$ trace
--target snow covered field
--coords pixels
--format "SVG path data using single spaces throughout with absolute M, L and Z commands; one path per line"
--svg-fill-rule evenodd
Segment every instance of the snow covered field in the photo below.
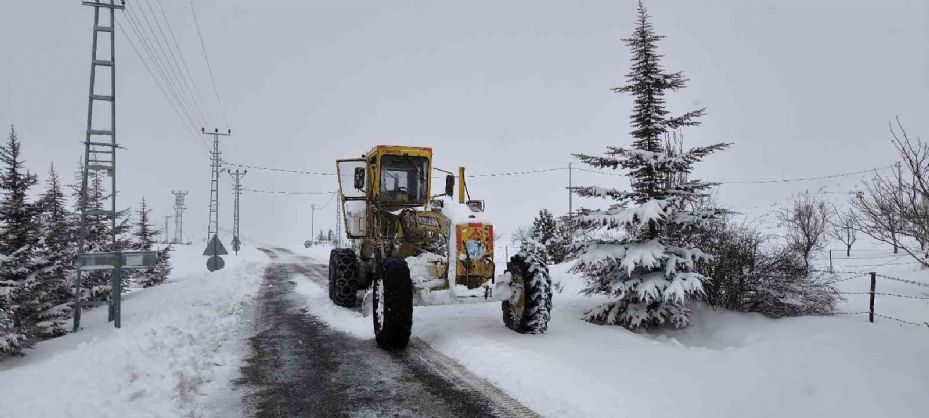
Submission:
M 552 276 L 566 286 L 563 292 L 555 295 L 552 321 L 545 335 L 519 335 L 503 327 L 498 303 L 460 306 L 419 307 L 415 309 L 413 335 L 492 382 L 544 416 L 561 417 L 600 416 L 673 417 L 924 417 L 929 407 L 929 327 L 904 325 L 879 318 L 876 324 L 869 324 L 866 315 L 772 319 L 759 315 L 717 311 L 699 306 L 689 329 L 648 334 L 633 333 L 618 327 L 591 325 L 580 320 L 581 314 L 601 300 L 575 295 L 582 286 L 580 279 L 567 272 L 567 265 L 554 266 Z M 297 290 L 307 298 L 307 309 L 333 326 L 361 338 L 374 339 L 369 318 L 330 303 L 324 288 L 308 280 L 298 282 Z M 886 297 L 877 300 L 878 311 L 913 321 L 929 320 L 929 303 L 925 300 Z M 929 274 L 904 264 L 890 264 L 877 270 L 885 274 L 929 284 Z M 877 290 L 927 297 L 929 289 L 883 280 Z M 850 295 L 839 311 L 856 312 L 868 310 L 866 296 Z M 867 291 L 869 280 L 862 276 L 841 283 L 843 292 Z M 298 250 L 325 263 L 327 255 L 318 249 Z M 855 260 L 836 260 L 836 270 L 854 269 Z
M 239 254 L 226 256 L 226 268 L 216 273 L 207 273 L 201 246 L 175 246 L 172 277 L 164 285 L 136 291 L 124 297 L 122 329 L 118 330 L 106 321 L 107 311 L 105 307 L 85 311 L 82 321 L 83 331 L 38 344 L 37 348 L 25 351 L 28 356 L 0 363 L 0 417 L 146 417 L 203 416 L 205 409 L 215 408 L 216 401 L 228 396 L 230 381 L 237 375 L 245 346 L 237 337 L 247 304 L 257 292 L 262 272 L 268 261 L 264 254 L 252 248 L 244 248 Z

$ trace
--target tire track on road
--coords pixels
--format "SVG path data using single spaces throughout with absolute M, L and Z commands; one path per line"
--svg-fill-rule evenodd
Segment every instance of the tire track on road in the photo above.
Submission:
M 303 308 L 303 303 L 293 296 L 294 281 L 305 277 L 325 287 L 327 283 L 327 267 L 283 249 L 264 250 L 273 259 L 265 274 L 255 312 L 256 335 L 250 339 L 251 355 L 243 369 L 243 378 L 236 383 L 245 388 L 244 402 L 249 415 L 259 417 L 344 416 L 383 417 L 533 417 L 537 415 L 485 380 L 475 376 L 455 361 L 437 352 L 420 340 L 414 339 L 405 351 L 389 352 L 378 349 L 373 340 L 361 340 L 331 328 Z

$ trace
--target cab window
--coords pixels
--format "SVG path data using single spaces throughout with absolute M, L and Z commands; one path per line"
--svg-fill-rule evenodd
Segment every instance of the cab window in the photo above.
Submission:
M 428 159 L 424 157 L 419 157 L 395 155 L 383 155 L 381 159 L 380 186 L 380 198 L 382 202 L 402 204 L 414 203 L 421 204 L 427 200 L 427 183 Z

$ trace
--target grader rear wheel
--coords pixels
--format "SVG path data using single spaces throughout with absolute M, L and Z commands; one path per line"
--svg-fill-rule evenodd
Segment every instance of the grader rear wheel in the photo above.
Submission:
M 538 257 L 526 252 L 522 252 L 513 256 L 507 266 L 507 271 L 511 276 L 512 280 L 511 285 L 514 289 L 513 297 L 502 302 L 503 319 L 506 326 L 517 332 L 527 334 L 540 334 L 546 332 L 552 306 L 552 298 L 551 281 L 547 267 Z

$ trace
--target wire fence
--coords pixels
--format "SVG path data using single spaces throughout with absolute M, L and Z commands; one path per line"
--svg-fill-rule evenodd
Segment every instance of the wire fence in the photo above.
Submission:
M 832 272 L 835 274 L 849 274 L 849 276 L 833 280 L 829 283 L 833 284 L 861 278 L 862 276 L 871 278 L 871 291 L 863 292 L 836 292 L 840 295 L 865 295 L 870 296 L 869 307 L 869 311 L 857 312 L 836 312 L 829 314 L 825 314 L 826 316 L 837 315 L 851 315 L 868 314 L 870 322 L 874 322 L 874 317 L 883 318 L 907 325 L 920 326 L 924 326 L 929 327 L 929 321 L 919 322 L 914 322 L 875 312 L 875 297 L 879 296 L 884 297 L 892 297 L 920 301 L 929 301 L 929 296 L 922 296 L 906 295 L 897 293 L 879 292 L 876 291 L 876 282 L 878 278 L 884 279 L 924 288 L 929 288 L 929 283 L 924 283 L 913 280 L 902 279 L 897 277 L 879 274 L 872 272 Z M 827 271 L 820 271 L 824 273 L 830 273 Z

